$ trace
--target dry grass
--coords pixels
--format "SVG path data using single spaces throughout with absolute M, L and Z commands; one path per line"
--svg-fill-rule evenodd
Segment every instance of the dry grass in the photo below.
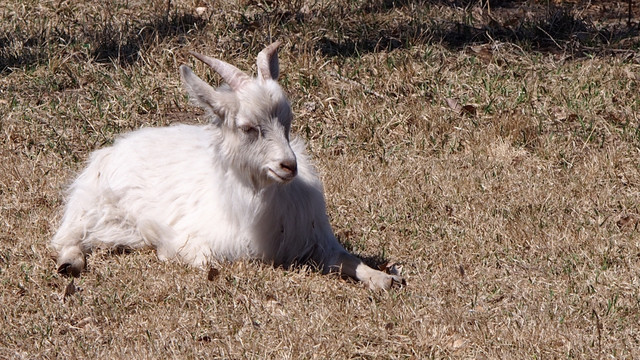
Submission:
M 145 2 L 9 1 L 0 6 L 0 153 L 0 358 L 601 358 L 640 358 L 640 67 L 637 55 L 624 50 L 639 48 L 634 31 L 622 32 L 620 43 L 594 42 L 575 44 L 575 37 L 559 38 L 547 48 L 532 39 L 517 38 L 515 43 L 486 41 L 463 29 L 449 37 L 466 13 L 483 14 L 482 8 L 456 8 L 446 1 L 350 1 L 338 6 L 332 2 L 219 2 L 173 1 L 168 13 L 165 1 Z M 210 282 L 203 271 L 158 261 L 152 251 L 124 254 L 96 252 L 89 259 L 90 268 L 76 283 L 76 293 L 64 297 L 68 280 L 57 275 L 47 244 L 59 220 L 63 190 L 92 150 L 111 143 L 118 133 L 145 126 L 202 121 L 202 113 L 189 106 L 180 86 L 177 65 L 192 62 L 186 51 L 194 49 L 252 70 L 256 53 L 273 37 L 286 41 L 281 54 L 282 82 L 290 93 L 296 115 L 294 131 L 305 138 L 324 178 L 329 212 L 334 228 L 346 246 L 374 262 L 384 258 L 403 264 L 408 286 L 385 293 L 372 293 L 359 284 L 300 269 L 288 271 L 253 262 L 220 265 L 220 274 Z M 208 8 L 203 15 L 194 10 L 199 4 Z M 203 65 L 196 64 L 198 74 L 207 73 Z M 500 7 L 493 7 L 494 16 L 500 19 Z

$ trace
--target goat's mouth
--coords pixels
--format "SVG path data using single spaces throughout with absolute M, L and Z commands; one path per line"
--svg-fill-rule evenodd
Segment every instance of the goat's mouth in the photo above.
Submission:
M 269 168 L 268 171 L 268 176 L 273 180 L 279 183 L 287 183 L 294 179 L 296 175 L 296 172 L 292 171 L 278 171 L 271 168 Z

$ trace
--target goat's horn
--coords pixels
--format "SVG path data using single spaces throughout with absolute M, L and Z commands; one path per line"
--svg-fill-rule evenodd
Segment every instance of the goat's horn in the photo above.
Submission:
M 265 48 L 259 53 L 257 59 L 258 77 L 265 80 L 274 79 L 272 80 L 277 80 L 279 73 L 279 66 L 277 53 L 278 49 L 282 42 L 280 41 L 276 41 Z
M 250 77 L 240 70 L 234 66 L 223 61 L 213 58 L 208 57 L 192 51 L 190 53 L 198 59 L 208 65 L 216 71 L 234 91 L 238 90 L 242 85 L 244 83 L 250 80 Z

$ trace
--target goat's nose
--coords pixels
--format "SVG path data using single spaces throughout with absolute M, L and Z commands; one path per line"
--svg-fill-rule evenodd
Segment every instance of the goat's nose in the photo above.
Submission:
M 292 176 L 296 175 L 297 171 L 297 163 L 295 159 L 293 160 L 285 160 L 280 163 L 280 167 L 287 172 L 291 174 L 291 176 Z

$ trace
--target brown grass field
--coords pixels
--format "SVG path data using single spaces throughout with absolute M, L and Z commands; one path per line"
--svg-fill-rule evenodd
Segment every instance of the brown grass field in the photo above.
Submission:
M 628 24 L 627 1 L 547 1 L 347 0 L 138 1 L 7 0 L 0 7 L 0 359 L 63 358 L 105 359 L 220 358 L 332 359 L 347 358 L 502 358 L 506 359 L 597 358 L 640 358 L 640 71 L 637 0 Z M 214 85 L 221 79 L 187 54 L 190 49 L 225 60 L 253 74 L 257 52 L 276 38 L 285 41 L 280 52 L 281 83 L 290 95 L 295 116 L 293 132 L 304 138 L 323 178 L 331 224 L 345 246 L 376 266 L 391 261 L 401 265 L 407 286 L 374 293 L 354 281 L 319 274 L 308 268 L 284 269 L 252 261 L 216 265 L 219 274 L 209 277 L 205 270 L 159 261 L 153 251 L 120 253 L 98 250 L 89 257 L 89 268 L 73 285 L 56 273 L 54 256 L 47 245 L 60 220 L 65 190 L 92 150 L 111 144 L 118 134 L 142 127 L 205 122 L 203 112 L 189 105 L 176 68 L 185 62 Z

